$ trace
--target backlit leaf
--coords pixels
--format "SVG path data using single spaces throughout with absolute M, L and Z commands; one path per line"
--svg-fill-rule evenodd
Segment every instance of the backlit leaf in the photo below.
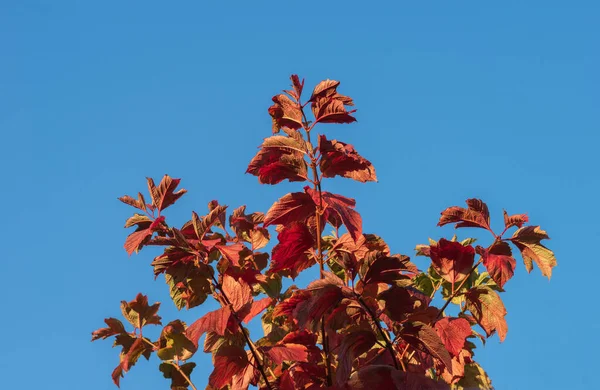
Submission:
M 504 213 L 504 218 L 505 228 L 508 229 L 513 226 L 518 226 L 516 227 L 521 228 L 523 224 L 528 222 L 529 220 L 528 216 L 525 214 L 518 214 L 509 216 L 507 212 L 505 210 Z
M 327 207 L 327 208 L 332 210 L 339 215 L 341 220 L 356 243 L 362 236 L 362 219 L 359 213 L 354 210 L 355 205 L 356 203 L 354 199 L 347 198 L 343 196 L 327 192 L 323 192 L 322 195 L 323 201 Z
M 474 263 L 475 249 L 471 246 L 464 246 L 460 243 L 446 240 L 443 237 L 437 244 L 430 247 L 430 256 L 432 261 L 432 265 L 439 275 L 449 282 L 454 283 L 462 281 L 467 275 L 471 269 Z
M 315 263 L 314 258 L 308 256 L 306 251 L 313 247 L 314 243 L 314 239 L 306 225 L 300 223 L 294 222 L 283 229 L 278 236 L 279 243 L 273 248 L 270 272 L 272 273 L 284 270 L 289 270 L 293 277 L 303 270 L 309 267 Z
M 147 296 L 143 295 L 140 292 L 133 301 L 128 302 L 124 301 L 121 302 L 121 308 L 123 315 L 135 328 L 140 329 L 148 324 L 161 325 L 161 318 L 156 314 L 160 306 L 158 302 L 150 306 L 148 300 Z
M 490 287 L 485 286 L 481 286 L 470 289 L 466 295 L 466 307 L 471 313 L 477 322 L 484 330 L 489 338 L 496 330 L 501 341 L 504 341 L 508 328 L 505 318 L 507 312 L 501 299 L 497 292 L 493 291 Z
M 488 250 L 479 246 L 476 248 L 478 253 L 482 256 L 484 265 L 492 278 L 496 284 L 503 288 L 505 283 L 514 276 L 514 270 L 516 266 L 516 261 L 512 256 L 512 252 L 509 245 L 505 242 L 500 241 L 496 243 Z
M 149 190 L 151 195 L 153 205 L 160 211 L 165 209 L 176 202 L 179 198 L 185 194 L 188 190 L 181 189 L 175 193 L 175 190 L 179 184 L 181 179 L 174 179 L 167 175 L 164 175 L 158 187 L 155 186 L 153 179 L 147 177 Z
M 441 213 L 441 217 L 438 226 L 442 226 L 451 223 L 456 223 L 455 228 L 468 227 L 477 227 L 485 229 L 489 229 L 490 218 L 489 217 L 489 211 L 487 205 L 482 201 L 478 199 L 469 199 L 466 201 L 468 208 L 466 209 L 461 207 L 455 206 L 448 208 Z
M 352 146 L 336 140 L 328 140 L 323 134 L 319 138 L 319 149 L 321 153 L 320 167 L 323 177 L 333 177 L 337 175 L 344 177 L 353 179 L 362 182 L 373 181 L 377 181 L 375 170 L 370 162 L 358 154 Z
M 209 378 L 209 385 L 217 389 L 220 389 L 228 384 L 230 384 L 234 376 L 240 374 L 246 367 L 249 364 L 246 352 L 242 347 L 224 345 L 213 355 L 214 369 Z
M 400 333 L 401 338 L 416 349 L 426 352 L 437 359 L 442 362 L 448 371 L 452 372 L 452 367 L 451 358 L 445 346 L 435 330 L 428 325 L 419 322 L 415 322 L 404 326 Z
M 276 364 L 279 365 L 285 361 L 298 362 L 306 362 L 308 357 L 307 350 L 306 346 L 298 344 L 293 344 L 290 343 L 286 344 L 281 344 L 270 347 L 264 347 L 260 350 L 267 356 Z
M 274 203 L 266 214 L 264 224 L 265 227 L 272 225 L 287 225 L 293 222 L 300 222 L 305 221 L 308 217 L 316 212 L 316 206 L 311 196 L 306 193 L 297 192 L 287 194 Z
M 463 348 L 467 337 L 471 335 L 472 332 L 471 327 L 467 320 L 463 318 L 453 318 L 445 317 L 435 323 L 435 329 L 446 348 L 451 355 L 457 356 Z
M 225 332 L 231 313 L 228 307 L 221 307 L 219 309 L 209 312 L 189 326 L 186 330 L 187 337 L 197 346 L 199 339 L 205 332 L 212 331 L 222 336 Z
M 550 279 L 552 274 L 552 268 L 556 266 L 557 262 L 554 253 L 543 245 L 541 244 L 541 240 L 545 239 L 549 239 L 547 233 L 538 226 L 527 226 L 517 230 L 510 239 L 512 243 L 516 245 L 521 252 L 527 271 L 529 272 L 533 269 L 532 262 L 535 262 L 540 269 L 543 275 Z
M 373 332 L 365 330 L 356 330 L 344 336 L 338 352 L 338 367 L 336 371 L 336 382 L 340 385 L 347 381 L 353 367 L 359 356 L 371 349 L 377 340 Z

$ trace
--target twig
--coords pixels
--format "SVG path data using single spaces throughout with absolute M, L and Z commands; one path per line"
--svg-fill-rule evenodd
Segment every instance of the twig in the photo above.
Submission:
M 177 369 L 177 370 L 184 378 L 188 383 L 193 390 L 198 390 L 192 382 L 188 375 L 185 374 L 181 368 L 178 363 L 174 362 L 169 363 Z
M 386 344 L 386 347 L 392 358 L 396 369 L 399 369 L 400 366 L 396 355 L 393 349 L 393 346 L 386 332 L 384 332 L 380 324 L 378 319 L 365 302 L 359 294 L 358 296 L 358 300 L 361 305 L 370 316 L 372 321 L 376 326 L 381 336 L 384 340 Z M 405 369 L 404 365 L 401 366 Z

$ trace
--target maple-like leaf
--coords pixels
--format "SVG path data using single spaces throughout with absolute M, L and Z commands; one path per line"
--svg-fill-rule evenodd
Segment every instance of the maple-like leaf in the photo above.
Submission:
M 213 273 L 213 268 L 203 263 L 196 264 L 192 263 L 179 262 L 168 267 L 165 272 L 165 280 L 168 285 L 171 298 L 180 311 L 184 306 L 188 309 L 195 307 L 203 303 L 212 292 L 211 285 L 211 281 Z
M 282 136 L 273 136 L 265 139 L 260 149 L 249 164 L 246 172 L 258 177 L 261 184 L 276 184 L 286 179 L 291 182 L 304 181 L 307 179 L 307 165 L 303 157 L 305 153 L 306 146 L 302 138 L 298 138 Z
M 197 363 L 189 362 L 179 366 L 179 370 L 174 367 L 172 363 L 160 363 L 159 369 L 163 374 L 164 378 L 171 379 L 171 390 L 187 390 L 189 387 L 189 383 L 187 379 L 181 374 L 180 369 L 189 379 L 192 372 Z
M 356 203 L 354 199 L 349 198 L 339 195 L 326 192 L 322 192 L 322 198 L 327 210 L 333 210 L 339 217 L 356 243 L 362 236 L 362 219 L 359 213 L 354 210 Z
M 121 301 L 121 308 L 123 316 L 127 319 L 129 323 L 139 330 L 147 324 L 161 325 L 161 318 L 157 314 L 160 305 L 159 301 L 152 305 L 148 305 L 148 297 L 140 293 L 131 302 Z
M 435 330 L 425 323 L 415 322 L 404 326 L 400 333 L 401 338 L 416 349 L 426 352 L 440 361 L 451 374 L 452 372 L 452 367 L 451 358 L 447 349 Z
M 92 333 L 92 341 L 100 339 L 105 339 L 111 336 L 117 335 L 119 334 L 126 333 L 125 329 L 121 321 L 117 319 L 113 318 L 107 318 L 104 320 L 108 327 L 99 329 L 93 332 Z
M 374 390 L 378 389 L 393 390 L 450 390 L 449 386 L 442 382 L 438 382 L 419 373 L 408 372 L 404 372 L 387 365 L 370 365 L 362 368 L 353 373 L 349 380 L 342 386 L 337 387 L 341 390 Z
M 312 215 L 316 213 L 316 206 L 310 194 L 306 193 L 297 192 L 287 194 L 273 204 L 266 214 L 264 222 L 265 227 L 272 225 L 288 225 L 294 222 L 302 222 Z
M 147 178 L 148 186 L 152 201 L 153 206 L 160 212 L 176 202 L 179 198 L 185 194 L 188 190 L 181 189 L 175 193 L 175 190 L 179 184 L 181 179 L 174 179 L 167 175 L 164 175 L 158 187 L 155 184 L 152 178 Z
M 468 207 L 467 209 L 457 206 L 449 207 L 441 213 L 441 217 L 438 226 L 442 226 L 451 223 L 456 223 L 455 228 L 470 227 L 477 227 L 490 230 L 490 220 L 488 207 L 484 202 L 478 199 L 468 199 L 466 202 Z
M 436 244 L 430 247 L 430 256 L 432 261 L 432 265 L 439 275 L 449 282 L 454 283 L 462 281 L 469 273 L 474 263 L 475 249 L 471 246 L 465 246 L 458 242 L 450 241 L 443 238 Z
M 479 286 L 469 290 L 466 294 L 466 307 L 471 313 L 477 322 L 484 330 L 489 338 L 496 330 L 501 342 L 505 339 L 508 328 L 505 318 L 507 312 L 499 294 L 487 286 Z
M 307 255 L 306 251 L 313 247 L 314 243 L 314 239 L 307 226 L 301 223 L 295 222 L 288 225 L 279 233 L 278 237 L 279 243 L 273 248 L 271 265 L 270 270 L 271 273 L 278 272 L 284 270 L 289 270 L 293 277 L 303 270 L 309 267 L 315 263 L 315 259 Z
M 512 256 L 512 252 L 508 243 L 500 241 L 496 243 L 488 250 L 477 245 L 477 252 L 483 257 L 483 263 L 491 277 L 497 285 L 503 288 L 505 283 L 514 276 L 514 270 L 516 266 L 516 260 Z
M 353 366 L 359 356 L 368 351 L 377 341 L 377 340 L 373 332 L 366 330 L 356 330 L 344 336 L 344 337 L 338 351 L 338 367 L 336 371 L 336 382 L 340 385 L 347 381 Z
M 373 283 L 387 283 L 391 284 L 395 281 L 403 279 L 408 279 L 412 273 L 408 265 L 410 263 L 408 257 L 403 255 L 391 256 L 386 256 L 383 252 L 375 251 L 370 253 L 370 256 L 374 257 L 374 259 L 370 264 L 368 270 L 364 276 L 362 281 L 366 284 Z
M 223 345 L 213 356 L 214 369 L 209 378 L 209 385 L 216 389 L 220 389 L 231 383 L 233 377 L 241 373 L 249 364 L 246 352 L 243 348 L 231 345 Z
M 212 331 L 222 336 L 224 335 L 231 312 L 228 307 L 221 307 L 219 309 L 209 312 L 189 326 L 186 330 L 186 336 L 197 346 L 200 338 L 205 332 Z
M 232 276 L 228 275 L 223 275 L 223 281 L 222 286 L 223 292 L 227 297 L 229 301 L 232 305 L 234 311 L 238 311 L 247 304 L 251 304 L 252 300 L 252 291 L 249 285 L 245 281 L 241 280 L 235 280 Z
M 351 291 L 337 284 L 329 284 L 321 286 L 317 289 L 313 286 L 308 298 L 299 302 L 294 309 L 293 314 L 298 323 L 299 329 L 307 329 L 315 331 L 317 326 L 324 314 L 333 308 L 345 297 L 351 297 Z
M 287 343 L 285 344 L 280 344 L 269 347 L 261 347 L 261 351 L 271 359 L 275 364 L 280 365 L 285 361 L 298 362 L 306 362 L 308 357 L 307 350 L 306 346 L 298 344 Z
M 130 196 L 126 195 L 119 198 L 118 199 L 122 202 L 129 205 L 139 209 L 143 211 L 147 211 L 147 206 L 144 198 L 142 194 L 138 192 L 138 197 L 139 198 L 135 199 Z
M 224 218 L 227 206 L 223 206 L 219 205 L 209 212 L 209 214 L 201 218 L 194 212 L 192 212 L 192 224 L 198 240 L 203 240 L 206 234 L 210 232 L 212 226 L 218 224 Z
M 474 362 L 465 365 L 464 370 L 464 375 L 462 379 L 456 384 L 456 390 L 469 390 L 473 389 L 488 390 L 493 390 L 492 383 L 486 372 L 482 368 L 479 364 Z
M 326 136 L 322 135 L 319 138 L 319 150 L 321 153 L 320 167 L 323 177 L 335 177 L 336 175 L 356 180 L 362 182 L 373 181 L 377 181 L 375 170 L 371 163 L 357 153 L 353 146 L 336 140 L 327 140 Z
M 163 328 L 158 343 L 158 348 L 157 355 L 162 360 L 188 360 L 197 351 L 198 347 L 185 335 L 185 326 L 179 319 L 171 322 Z
M 527 271 L 530 273 L 533 267 L 532 262 L 535 262 L 540 269 L 543 275 L 550 279 L 552 274 L 552 268 L 557 265 L 557 261 L 553 252 L 540 243 L 544 239 L 549 239 L 547 233 L 538 226 L 527 226 L 519 229 L 515 232 L 510 240 L 521 252 Z
M 444 344 L 449 353 L 454 356 L 458 356 L 460 352 L 463 348 L 467 337 L 471 335 L 472 331 L 469 322 L 463 318 L 453 318 L 445 317 L 435 323 L 435 330 Z
M 518 226 L 516 227 L 521 228 L 523 224 L 528 222 L 529 221 L 529 217 L 525 214 L 517 214 L 509 216 L 507 212 L 505 210 L 504 213 L 504 218 L 505 228 L 508 229 L 513 226 Z

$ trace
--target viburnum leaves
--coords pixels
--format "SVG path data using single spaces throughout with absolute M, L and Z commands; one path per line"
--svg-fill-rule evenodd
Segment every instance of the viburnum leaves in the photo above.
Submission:
M 527 271 L 529 272 L 533 269 L 532 262 L 535 262 L 540 269 L 543 275 L 550 279 L 552 272 L 552 268 L 556 266 L 557 262 L 553 252 L 540 243 L 544 239 L 549 239 L 547 233 L 538 226 L 527 226 L 515 231 L 515 232 L 510 240 L 521 252 Z
M 336 140 L 327 140 L 326 135 L 321 135 L 319 139 L 319 150 L 322 155 L 320 163 L 320 167 L 323 177 L 331 177 L 340 176 L 353 179 L 362 182 L 373 181 L 377 181 L 374 167 L 370 162 L 357 153 L 353 146 Z
M 448 208 L 441 213 L 441 217 L 438 226 L 442 226 L 451 223 L 456 223 L 455 228 L 470 227 L 477 227 L 490 230 L 490 217 L 487 205 L 482 201 L 478 199 L 469 199 L 466 201 L 468 208 L 466 209 L 461 207 L 455 206 Z
M 465 246 L 458 242 L 449 241 L 443 238 L 435 245 L 430 245 L 430 256 L 432 261 L 432 265 L 439 275 L 450 283 L 460 282 L 467 277 L 474 262 L 475 250 L 471 245 Z
M 258 177 L 260 183 L 267 184 L 276 184 L 286 179 L 291 182 L 304 181 L 308 178 L 307 165 L 304 159 L 306 147 L 303 140 L 290 137 L 276 135 L 265 139 L 259 151 L 249 164 L 246 172 Z
M 503 289 L 505 283 L 514 275 L 514 270 L 516 266 L 516 261 L 512 256 L 512 252 L 509 245 L 505 242 L 496 242 L 489 250 L 481 247 L 482 246 L 477 246 L 477 253 L 481 255 L 483 259 L 483 263 L 492 279 Z
M 363 233 L 363 222 L 353 198 L 327 191 L 330 177 L 345 177 L 362 183 L 378 181 L 374 167 L 352 145 L 316 132 L 316 126 L 325 123 L 354 123 L 353 99 L 338 93 L 340 82 L 327 79 L 317 84 L 307 101 L 303 96 L 305 81 L 292 74 L 290 89 L 274 96 L 269 112 L 273 134 L 264 140 L 245 171 L 257 177 L 259 183 L 302 182 L 304 187 L 282 196 L 265 212 L 246 212 L 246 206 L 237 207 L 228 215 L 228 208 L 211 199 L 206 216 L 192 210 L 191 219 L 178 228 L 169 225 L 164 212 L 187 192 L 178 188 L 181 180 L 165 175 L 157 186 L 152 178 L 147 179 L 149 195 L 125 196 L 118 199 L 136 210 L 125 222 L 125 228 L 134 228 L 123 244 L 129 255 L 150 245 L 162 251 L 150 262 L 156 277 L 163 273 L 175 308 L 190 309 L 209 301 L 216 305 L 212 311 L 200 311 L 189 324 L 173 319 L 162 330 L 156 341 L 147 338 L 146 325 L 161 325 L 158 302 L 150 306 L 147 297 L 139 293 L 134 300 L 120 304 L 125 321 L 110 317 L 105 319 L 106 326 L 92 332 L 92 341 L 114 337 L 114 345 L 121 347 L 119 363 L 111 375 L 115 384 L 143 355 L 147 360 L 154 351 L 162 362 L 158 368 L 171 382 L 171 390 L 201 388 L 190 379 L 201 337 L 206 334 L 201 350 L 212 355 L 214 369 L 208 378 L 208 389 L 246 390 L 251 386 L 266 390 L 327 389 L 335 390 L 492 388 L 490 378 L 474 360 L 476 339 L 483 342 L 497 332 L 502 342 L 507 335 L 506 310 L 499 294 L 515 273 L 516 262 L 510 244 L 520 250 L 527 270 L 531 271 L 534 262 L 549 279 L 556 264 L 554 253 L 540 242 L 550 237 L 538 226 L 527 226 L 529 216 L 504 212 L 504 230 L 498 235 L 492 230 L 489 208 L 481 199 L 468 199 L 465 207 L 455 206 L 444 209 L 437 225 L 455 224 L 455 228 L 474 227 L 486 230 L 487 243 L 483 237 L 453 237 L 417 246 L 417 255 L 431 258 L 421 272 L 408 256 L 393 254 L 385 241 L 375 234 Z M 294 278 L 317 263 L 319 277 L 304 288 L 287 284 L 284 278 Z M 263 337 L 254 338 L 246 324 L 254 321 L 262 323 Z M 510 239 L 505 235 L 512 227 L 516 230 Z M 277 234 L 277 241 L 269 246 L 271 236 Z
M 484 330 L 489 338 L 496 331 L 501 341 L 504 341 L 508 328 L 505 318 L 507 312 L 504 305 L 497 292 L 486 286 L 473 288 L 466 293 L 466 307 L 471 313 L 476 321 Z

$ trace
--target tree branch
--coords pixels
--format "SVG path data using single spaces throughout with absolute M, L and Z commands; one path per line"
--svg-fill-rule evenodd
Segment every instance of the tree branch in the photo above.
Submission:
M 380 324 L 378 319 L 365 302 L 360 295 L 357 294 L 358 300 L 361 305 L 371 317 L 371 319 L 376 326 L 381 336 L 384 340 L 386 344 L 386 347 L 392 358 L 396 369 L 399 369 L 399 363 L 396 355 L 394 351 L 392 343 L 387 334 L 382 328 Z

